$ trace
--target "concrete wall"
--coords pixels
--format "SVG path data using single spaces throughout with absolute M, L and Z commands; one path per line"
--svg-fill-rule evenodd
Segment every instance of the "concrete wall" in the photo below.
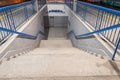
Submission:
M 29 50 L 31 50 L 39 46 L 40 40 L 44 37 L 41 35 L 35 40 L 25 38 L 17 37 L 19 36 L 15 34 L 7 40 L 4 44 L 0 46 L 0 61 L 4 59 L 5 58 L 10 58 L 8 57 L 13 56 L 19 53 L 25 52 Z M 44 27 L 43 20 L 43 13 L 45 10 L 46 6 L 43 6 L 45 7 L 40 10 L 40 11 L 30 18 L 30 19 L 20 26 L 20 29 L 17 30 L 20 32 L 22 32 L 33 35 L 37 35 L 35 34 L 40 30 L 44 32 L 44 28 L 43 25 Z
M 65 11 L 65 6 L 62 4 L 48 4 L 47 9 L 48 7 L 48 10 L 54 9 L 52 10 L 57 10 L 57 9 Z
M 48 9 L 46 12 L 45 10 L 44 17 L 45 26 L 56 27 L 66 27 L 67 25 L 68 20 L 68 16 L 65 11 L 65 7 L 64 4 L 50 4 L 46 5 L 49 7 L 47 7 Z M 50 10 L 61 10 L 65 13 L 55 12 L 51 12 L 49 13 Z
M 112 53 L 105 47 L 107 46 L 105 46 L 94 36 L 87 37 L 78 39 L 74 39 L 76 38 L 72 35 L 70 35 L 70 38 L 74 46 L 85 50 L 99 54 L 103 56 L 106 56 L 111 57 L 112 55 Z M 74 12 L 70 10 L 71 9 L 66 6 L 65 9 L 67 12 L 69 16 L 69 22 L 68 31 L 73 30 L 74 30 L 74 31 L 76 34 L 77 35 L 85 33 L 90 32 L 88 28 L 87 28 L 85 24 L 81 23 L 83 22 Z
M 53 27 L 67 27 L 68 20 L 68 16 L 51 16 L 47 17 L 49 16 L 44 16 L 44 18 L 45 26 L 48 27 L 46 26 Z

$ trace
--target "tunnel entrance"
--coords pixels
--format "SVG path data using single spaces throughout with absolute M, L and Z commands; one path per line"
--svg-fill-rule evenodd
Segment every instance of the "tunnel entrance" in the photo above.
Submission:
M 66 12 L 62 9 L 58 9 L 60 8 L 56 9 L 52 8 L 47 10 L 46 10 L 44 14 L 44 30 L 46 34 L 46 39 L 65 39 L 66 37 L 68 22 L 68 16 Z

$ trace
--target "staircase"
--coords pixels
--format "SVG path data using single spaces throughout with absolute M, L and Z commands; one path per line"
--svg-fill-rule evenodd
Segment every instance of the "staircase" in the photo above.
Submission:
M 48 79 L 53 80 L 107 80 L 105 79 L 114 80 L 119 80 L 119 77 L 117 72 L 111 64 L 113 62 L 106 60 L 108 59 L 102 59 L 98 57 L 92 55 L 84 51 L 78 49 L 74 47 L 72 47 L 70 40 L 42 40 L 39 48 L 34 49 L 36 50 L 31 51 L 28 53 L 20 56 L 15 59 L 11 59 L 10 61 L 6 61 L 1 65 L 0 66 L 0 80 L 50 80 Z
M 120 74 L 120 68 L 116 66 L 120 66 L 119 62 L 113 62 L 107 59 L 103 59 L 87 52 L 76 48 L 72 46 L 71 41 L 66 39 L 64 33 L 65 35 L 65 31 L 61 33 L 59 32 L 58 34 L 58 30 L 64 31 L 61 29 L 59 29 L 53 30 L 53 27 L 51 31 L 50 29 L 48 40 L 42 40 L 39 47 L 27 53 L 15 58 L 16 59 L 10 59 L 10 61 L 4 61 L 0 66 L 0 80 L 108 80 L 120 80 L 119 76 Z M 55 31 L 57 32 L 54 32 Z M 55 35 L 52 35 L 53 34 Z

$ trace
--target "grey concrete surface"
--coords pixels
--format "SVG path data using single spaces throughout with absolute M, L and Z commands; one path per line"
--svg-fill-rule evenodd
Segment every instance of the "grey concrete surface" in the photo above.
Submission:
M 17 80 L 21 79 L 25 80 L 29 79 L 34 80 L 38 79 L 39 80 L 40 78 L 50 80 L 48 79 L 61 80 L 63 79 L 68 80 L 74 79 L 76 80 L 80 79 L 87 80 L 94 79 L 92 80 L 99 79 L 103 79 L 103 80 L 108 78 L 109 80 L 108 76 L 109 76 L 114 80 L 116 79 L 117 80 L 119 79 L 120 71 L 120 62 L 118 61 L 114 62 L 110 60 L 106 59 L 102 59 L 86 52 L 70 46 L 71 47 L 57 47 L 56 45 L 52 44 L 52 47 L 47 47 L 51 45 L 50 41 L 49 43 L 45 42 L 43 44 L 48 46 L 40 48 L 38 48 L 26 54 L 24 54 L 20 56 L 16 56 L 16 58 L 15 59 L 11 58 L 10 61 L 4 61 L 0 66 L 0 78 L 4 80 L 5 79 L 10 79 Z M 64 44 L 62 44 L 57 40 L 55 40 L 53 41 L 60 45 L 65 46 L 70 44 L 69 41 Z M 63 40 L 60 42 L 64 42 Z M 42 42 L 41 43 L 42 45 Z
M 44 48 L 45 47 L 49 48 L 53 47 L 54 49 L 54 47 L 59 48 L 65 48 L 68 47 L 66 48 L 72 47 L 71 41 L 69 40 L 63 40 L 65 39 L 61 40 L 62 39 L 56 40 L 58 39 L 54 40 L 55 39 L 51 40 L 42 40 L 40 46 L 40 48 Z M 64 45 L 63 46 L 63 44 L 64 44 Z
M 104 76 L 94 77 L 78 77 L 74 76 L 76 77 L 46 77 L 32 78 L 11 78 L 13 79 L 9 78 L 8 79 L 2 78 L 0 78 L 2 80 L 119 80 L 120 79 L 119 76 L 106 76 L 102 77 Z
M 67 35 L 67 27 L 51 27 L 49 30 L 48 40 L 49 39 L 55 39 L 53 38 L 57 39 L 56 38 L 60 39 L 64 39 L 68 37 L 66 37 Z

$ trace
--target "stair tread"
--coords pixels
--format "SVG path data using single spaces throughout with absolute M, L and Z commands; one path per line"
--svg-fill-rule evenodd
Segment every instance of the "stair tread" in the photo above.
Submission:
M 12 78 L 6 79 L 8 78 L 3 78 L 0 80 L 120 80 L 120 77 L 118 76 L 94 76 L 90 77 L 78 76 L 66 76 L 68 77 L 64 76 L 60 76 L 62 77 L 31 77 L 27 78 L 29 77 L 25 78 Z
M 56 47 L 54 48 L 59 47 L 72 47 L 72 44 L 70 40 L 42 40 L 40 44 L 41 49 L 42 48 L 46 47 L 44 48 L 50 47 L 48 48 L 52 47 Z

